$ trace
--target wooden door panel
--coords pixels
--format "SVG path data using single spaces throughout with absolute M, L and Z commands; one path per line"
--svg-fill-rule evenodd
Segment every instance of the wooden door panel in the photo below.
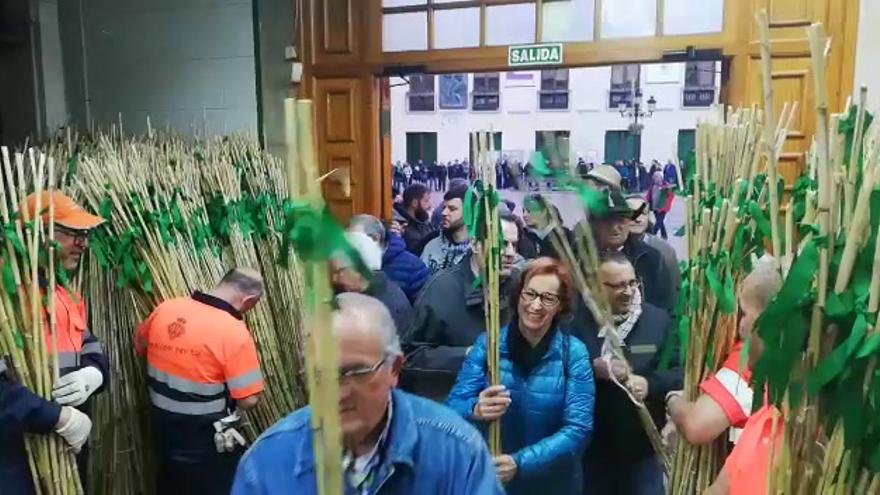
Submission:
M 786 142 L 779 158 L 779 173 L 790 186 L 800 173 L 805 162 L 805 154 L 810 145 L 805 136 L 812 136 L 814 131 L 813 94 L 809 57 L 800 56 L 798 57 L 781 57 L 773 59 L 771 72 L 775 114 L 778 120 L 786 103 L 790 106 L 797 102 L 799 108 L 792 121 Z M 763 106 L 763 88 L 761 59 L 753 56 L 750 60 L 748 91 L 747 96 L 749 104 L 757 104 L 759 108 Z
M 315 33 L 313 49 L 314 64 L 358 64 L 361 60 L 361 44 L 358 39 L 363 30 L 363 24 L 361 20 L 364 16 L 364 8 L 355 4 L 363 0 L 322 0 L 314 2 L 315 13 L 314 25 Z
M 358 98 L 358 89 L 356 85 L 355 86 L 328 90 L 326 96 L 326 117 L 325 134 L 329 143 L 353 143 L 356 139 L 354 134 L 356 113 L 354 103 Z
M 362 176 L 366 171 L 359 165 L 363 164 L 362 151 L 367 144 L 358 124 L 364 117 L 361 110 L 362 106 L 361 80 L 357 78 L 332 78 L 328 79 L 316 78 L 314 82 L 316 107 L 322 110 L 317 112 L 318 156 L 321 175 L 336 170 L 321 183 L 324 196 L 332 211 L 343 214 L 337 218 L 343 222 L 347 221 L 353 211 L 360 211 L 363 193 L 360 189 Z
M 770 22 L 771 28 L 776 27 L 789 26 L 793 24 L 809 25 L 813 17 L 815 5 L 812 1 L 796 0 L 767 0 L 768 8 L 768 15 Z

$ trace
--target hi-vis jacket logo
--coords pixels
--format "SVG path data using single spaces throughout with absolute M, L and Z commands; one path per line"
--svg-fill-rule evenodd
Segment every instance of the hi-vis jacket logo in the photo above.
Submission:
M 167 327 L 169 339 L 173 340 L 181 336 L 185 333 L 186 329 L 186 319 L 182 318 L 178 318 L 175 322 L 172 323 Z

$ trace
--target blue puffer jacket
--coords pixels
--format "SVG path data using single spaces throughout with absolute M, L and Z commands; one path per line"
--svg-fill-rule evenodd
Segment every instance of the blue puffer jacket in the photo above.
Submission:
M 388 232 L 386 239 L 386 246 L 382 261 L 382 270 L 388 277 L 399 285 L 410 301 L 414 302 L 419 292 L 430 276 L 431 272 L 420 258 L 406 250 L 406 246 L 402 238 L 395 234 Z
M 508 495 L 520 495 L 544 493 L 558 495 L 580 495 L 583 490 L 581 467 L 581 456 L 590 438 L 593 426 L 594 390 L 591 362 L 587 349 L 578 339 L 557 330 L 546 354 L 526 377 L 510 361 L 507 343 L 507 327 L 500 331 L 500 358 L 501 382 L 510 392 L 512 401 L 501 421 L 502 451 L 512 456 L 518 467 L 516 476 L 506 487 Z M 468 354 L 447 401 L 449 406 L 467 418 L 471 418 L 480 392 L 488 386 L 486 375 L 486 338 L 484 333 L 477 340 Z

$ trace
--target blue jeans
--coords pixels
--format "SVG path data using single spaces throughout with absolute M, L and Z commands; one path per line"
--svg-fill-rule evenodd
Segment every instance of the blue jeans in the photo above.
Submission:
M 656 457 L 651 456 L 640 460 L 627 462 L 607 460 L 585 459 L 584 464 L 584 495 L 665 495 L 663 471 Z

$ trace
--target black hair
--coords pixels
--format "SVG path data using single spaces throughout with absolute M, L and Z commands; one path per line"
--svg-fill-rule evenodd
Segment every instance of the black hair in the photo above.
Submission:
M 459 199 L 464 200 L 468 188 L 467 184 L 458 184 L 451 186 L 444 196 L 444 201 L 449 201 L 453 199 Z
M 429 190 L 424 184 L 418 183 L 413 183 L 404 190 L 402 199 L 405 208 L 407 208 L 411 205 L 412 201 L 417 201 L 422 199 L 427 194 L 429 194 Z

